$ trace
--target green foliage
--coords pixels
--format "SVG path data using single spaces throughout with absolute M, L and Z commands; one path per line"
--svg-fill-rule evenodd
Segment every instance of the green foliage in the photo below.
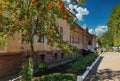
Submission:
M 108 48 L 112 46 L 113 46 L 113 36 L 109 30 L 106 32 L 101 36 L 99 36 L 98 40 L 97 38 L 98 42 L 98 43 L 100 47 L 104 47 Z
M 83 57 L 83 56 L 78 59 L 72 61 L 61 65 L 47 70 L 54 71 L 49 73 L 51 73 L 55 72 L 68 73 L 77 74 L 77 75 L 81 74 L 85 71 L 86 67 L 87 66 L 93 62 L 98 55 L 96 54 L 89 54 L 87 55 Z M 63 71 L 63 69 L 64 69 L 64 70 Z
M 20 81 L 32 81 L 33 71 L 33 63 L 31 62 L 33 62 L 31 58 L 29 58 L 26 60 L 27 61 L 22 64 L 21 77 Z
M 5 46 L 6 41 L 7 39 L 7 35 L 4 35 L 4 34 L 0 32 L 0 46 Z
M 47 68 L 47 64 L 45 63 L 39 63 L 38 66 L 39 71 L 42 72 Z
M 73 74 L 66 74 L 56 73 L 52 73 L 54 74 L 44 75 L 43 76 L 38 78 L 34 78 L 33 81 L 76 81 L 77 80 L 77 76 Z
M 114 46 L 120 46 L 120 29 L 118 32 L 114 37 L 115 41 L 114 39 Z
M 103 34 L 103 35 L 98 38 L 98 43 L 100 47 L 106 47 L 107 49 L 112 46 L 120 46 L 120 5 L 116 5 L 113 9 L 109 19 L 107 23 L 108 27 L 108 31 Z
M 69 13 L 67 9 L 65 9 L 64 4 L 62 1 L 63 0 L 0 0 L 0 32 L 4 33 L 1 35 L 0 33 L 0 37 L 3 35 L 7 35 L 7 38 L 12 37 L 14 37 L 15 32 L 16 33 L 20 33 L 22 37 L 26 42 L 30 44 L 30 47 L 32 52 L 31 57 L 34 52 L 34 44 L 33 46 L 34 40 L 34 36 L 37 36 L 42 33 L 48 39 L 48 43 L 51 47 L 52 46 L 55 44 L 57 44 L 60 49 L 61 50 L 67 53 L 67 54 L 71 53 L 72 54 L 74 53 L 73 47 L 72 47 L 66 42 L 62 40 L 61 35 L 58 31 L 59 25 L 58 27 L 56 23 L 57 19 L 57 18 L 66 19 L 68 23 L 72 23 L 73 25 L 73 19 L 74 17 Z M 23 64 L 22 68 L 23 70 L 21 71 L 22 75 L 22 81 L 30 81 L 30 79 L 32 75 L 32 63 L 27 62 Z M 0 40 L 0 44 L 4 44 L 3 43 L 6 38 L 5 37 L 2 41 L 1 37 Z M 77 3 L 76 1 L 72 0 L 73 1 Z M 20 41 L 22 40 L 21 38 Z M 81 0 L 83 1 L 85 0 Z
M 61 65 L 47 70 L 54 71 L 55 69 L 56 72 L 55 73 L 51 72 L 50 73 L 52 74 L 44 75 L 41 77 L 35 77 L 34 76 L 33 81 L 76 81 L 77 77 L 77 75 L 81 74 L 86 70 L 86 66 L 90 65 L 95 59 L 95 57 L 96 59 L 98 55 L 96 54 L 90 54 L 84 57 L 82 57 L 78 59 L 72 61 Z M 67 73 L 69 74 L 66 74 Z
M 71 63 L 71 68 L 69 69 L 68 70 L 69 73 L 79 74 L 81 72 L 82 74 L 85 70 L 87 65 L 88 66 L 91 62 L 93 62 L 97 56 L 96 54 L 90 54 L 84 57 L 82 57 L 73 63 Z

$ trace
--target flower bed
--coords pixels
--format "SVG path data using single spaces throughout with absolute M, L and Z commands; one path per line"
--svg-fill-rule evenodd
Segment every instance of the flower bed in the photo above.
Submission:
M 35 75 L 36 77 L 40 77 L 39 80 L 40 81 L 48 81 L 45 79 L 49 77 L 49 81 L 54 81 L 54 80 L 52 80 L 55 75 L 54 73 L 58 73 L 58 75 L 56 75 L 58 78 L 62 76 L 65 76 L 66 74 L 75 75 L 74 77 L 77 79 L 77 77 L 75 76 L 80 75 L 86 70 L 86 66 L 90 65 L 95 59 L 95 57 L 96 59 L 98 55 L 96 54 L 88 54 L 88 55 L 83 57 L 83 56 L 80 58 L 67 63 L 61 65 L 50 69 L 44 70 L 46 71 L 36 73 Z M 58 80 L 61 81 L 64 81 L 63 79 L 63 78 L 66 79 L 68 78 L 66 77 L 62 77 L 62 80 Z M 65 81 L 73 81 L 75 80 L 68 80 L 70 79 L 66 80 Z M 42 78 L 43 77 L 45 78 Z M 46 80 L 43 80 L 44 79 Z M 55 81 L 58 81 L 56 80 Z

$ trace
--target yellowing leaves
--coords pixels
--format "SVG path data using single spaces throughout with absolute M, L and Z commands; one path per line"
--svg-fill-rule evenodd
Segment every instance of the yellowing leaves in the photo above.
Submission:
M 0 7 L 0 12 L 1 14 L 2 10 Z
M 8 3 L 4 1 L 0 1 L 0 6 L 4 8 L 4 7 L 8 7 Z

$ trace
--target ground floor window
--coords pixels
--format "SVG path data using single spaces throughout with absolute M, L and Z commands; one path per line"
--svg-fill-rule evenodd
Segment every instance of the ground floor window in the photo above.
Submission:
M 43 54 L 41 55 L 40 56 L 40 62 L 45 62 L 45 55 Z
M 64 54 L 62 52 L 61 54 L 61 58 L 63 59 L 64 58 Z
M 58 54 L 56 53 L 53 55 L 55 56 L 55 60 L 59 59 L 58 58 Z

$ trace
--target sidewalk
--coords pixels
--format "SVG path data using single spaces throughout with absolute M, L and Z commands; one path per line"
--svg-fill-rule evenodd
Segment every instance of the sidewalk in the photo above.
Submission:
M 119 55 L 114 52 L 107 52 L 103 54 L 103 55 L 98 62 L 91 71 L 85 79 L 84 81 L 120 81 L 120 55 Z

